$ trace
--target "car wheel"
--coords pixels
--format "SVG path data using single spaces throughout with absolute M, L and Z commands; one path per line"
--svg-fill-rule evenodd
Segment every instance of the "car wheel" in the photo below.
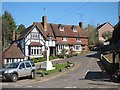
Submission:
M 32 71 L 30 77 L 30 79 L 34 79 L 35 77 L 35 71 Z
M 13 83 L 14 82 L 17 82 L 18 78 L 17 74 L 13 74 L 11 79 Z

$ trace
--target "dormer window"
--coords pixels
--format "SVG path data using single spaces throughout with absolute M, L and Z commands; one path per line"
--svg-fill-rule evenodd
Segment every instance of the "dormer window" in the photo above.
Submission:
M 73 32 L 77 32 L 77 27 L 75 26 L 72 27 Z
M 60 31 L 64 31 L 64 25 L 60 25 L 59 27 Z
M 80 38 L 76 38 L 76 42 L 81 42 L 81 39 Z
M 66 37 L 62 37 L 62 41 L 67 41 L 69 39 Z

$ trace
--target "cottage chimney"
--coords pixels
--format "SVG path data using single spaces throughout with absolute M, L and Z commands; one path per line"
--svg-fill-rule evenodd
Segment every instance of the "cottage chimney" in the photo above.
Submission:
M 42 19 L 43 27 L 46 32 L 47 29 L 47 16 L 43 16 Z
M 83 28 L 83 24 L 84 23 L 80 22 L 79 23 L 80 28 L 84 29 Z
M 16 39 L 16 33 L 14 29 L 13 31 L 12 38 L 14 42 Z

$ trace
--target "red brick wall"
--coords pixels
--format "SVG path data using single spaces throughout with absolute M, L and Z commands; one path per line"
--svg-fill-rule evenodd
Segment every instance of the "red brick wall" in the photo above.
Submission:
M 86 38 L 81 38 L 82 42 L 80 43 L 87 45 L 88 47 L 88 39 Z M 76 38 L 68 38 L 68 42 L 67 40 L 68 43 L 74 43 L 72 44 L 76 43 Z M 57 42 L 63 42 L 61 37 L 58 37 L 56 38 Z
M 105 31 L 109 31 L 113 32 L 114 28 L 109 24 L 107 22 L 107 24 L 100 28 L 99 31 L 99 37 L 103 36 L 102 35 Z
M 88 40 L 89 39 L 85 38 L 80 39 L 82 40 L 82 44 L 84 44 L 88 46 Z

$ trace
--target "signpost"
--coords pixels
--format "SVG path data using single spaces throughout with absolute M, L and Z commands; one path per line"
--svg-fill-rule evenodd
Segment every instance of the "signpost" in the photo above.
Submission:
M 41 68 L 45 69 L 46 70 L 51 70 L 55 69 L 55 66 L 54 68 L 51 61 L 49 61 L 49 51 L 50 53 L 49 45 L 46 45 L 44 42 L 46 54 L 46 61 L 41 64 Z

